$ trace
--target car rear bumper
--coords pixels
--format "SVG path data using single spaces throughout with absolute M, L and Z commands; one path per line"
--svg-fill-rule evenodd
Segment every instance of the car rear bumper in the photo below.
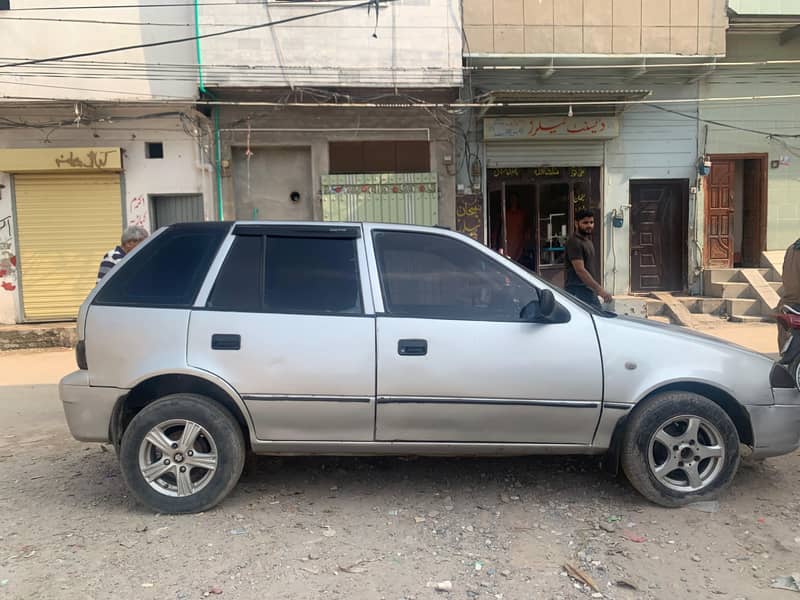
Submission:
M 775 405 L 747 406 L 753 429 L 755 440 L 752 458 L 764 458 L 791 453 L 800 447 L 800 393 L 795 389 L 773 389 Z
M 88 371 L 76 371 L 63 378 L 59 385 L 59 395 L 62 402 L 68 426 L 73 437 L 79 441 L 90 442 L 110 442 L 110 423 L 113 410 L 116 402 L 127 390 L 105 387 L 93 387 L 89 385 Z

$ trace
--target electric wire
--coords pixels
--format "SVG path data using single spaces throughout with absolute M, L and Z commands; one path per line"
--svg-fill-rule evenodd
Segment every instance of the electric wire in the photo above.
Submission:
M 366 7 L 379 6 L 380 0 L 366 0 L 356 4 L 341 6 L 317 12 L 280 19 L 216 32 L 140 44 L 136 44 L 105 49 L 37 59 L 8 63 L 0 65 L 0 69 L 62 61 L 77 58 L 105 55 L 120 52 L 179 44 L 250 31 L 267 28 L 320 16 Z M 381 0 L 387 2 L 393 0 Z

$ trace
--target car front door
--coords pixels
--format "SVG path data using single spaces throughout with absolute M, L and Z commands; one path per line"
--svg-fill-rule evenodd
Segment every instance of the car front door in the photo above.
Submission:
M 192 311 L 189 328 L 188 363 L 222 377 L 241 395 L 252 416 L 258 439 L 275 441 L 372 441 L 374 429 L 375 359 L 375 326 L 370 295 L 362 292 L 368 288 L 365 253 L 360 227 L 239 225 L 234 228 L 233 242 L 203 307 Z
M 572 303 L 568 322 L 553 324 L 523 322 L 519 311 L 530 302 L 538 302 L 537 286 L 507 265 L 507 260 L 457 234 L 372 227 L 367 238 L 373 287 L 382 293 L 376 298 L 377 334 L 377 395 L 376 440 L 388 441 L 590 444 L 600 414 L 603 388 L 600 350 L 591 315 Z

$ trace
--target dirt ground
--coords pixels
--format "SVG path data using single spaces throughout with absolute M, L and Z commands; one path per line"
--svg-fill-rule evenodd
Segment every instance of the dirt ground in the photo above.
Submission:
M 667 510 L 647 503 L 622 479 L 603 474 L 595 458 L 430 459 L 374 458 L 260 458 L 250 461 L 239 485 L 222 505 L 204 514 L 177 517 L 153 514 L 128 497 L 112 450 L 75 441 L 68 435 L 53 383 L 73 366 L 71 352 L 0 354 L 0 578 L 0 599 L 189 599 L 209 597 L 240 599 L 422 599 L 721 598 L 800 598 L 799 593 L 770 589 L 771 580 L 800 571 L 800 453 L 741 468 L 733 485 L 716 506 Z M 751 334 L 734 331 L 753 343 L 767 343 L 768 330 L 755 328 Z M 569 567 L 594 586 L 580 583 L 568 574 Z M 435 591 L 434 584 L 451 582 L 451 591 Z

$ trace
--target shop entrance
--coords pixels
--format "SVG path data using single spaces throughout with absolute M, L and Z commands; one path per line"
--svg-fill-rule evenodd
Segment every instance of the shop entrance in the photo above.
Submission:
M 597 225 L 594 240 L 596 256 L 600 257 L 601 238 L 599 168 L 567 167 L 551 168 L 505 168 L 491 169 L 488 174 L 488 227 L 490 247 L 505 254 L 527 268 L 534 271 L 553 284 L 563 287 L 566 238 L 574 231 L 574 211 L 585 208 L 594 211 Z

